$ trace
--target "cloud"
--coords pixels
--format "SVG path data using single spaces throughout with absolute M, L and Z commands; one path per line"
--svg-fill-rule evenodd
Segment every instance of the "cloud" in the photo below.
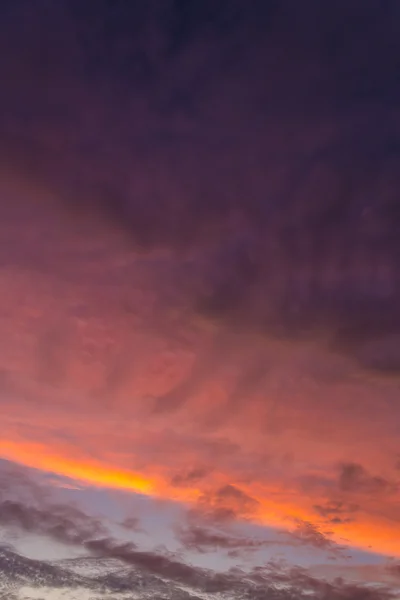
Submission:
M 138 518 L 134 517 L 126 517 L 121 523 L 121 527 L 122 527 L 130 531 L 139 531 L 141 530 L 140 525 L 140 521 Z
M 396 598 L 396 591 L 391 589 L 384 585 L 380 586 L 371 587 L 355 584 L 348 584 L 338 577 L 334 582 L 328 582 L 324 580 L 314 578 L 308 574 L 306 570 L 298 567 L 292 568 L 272 563 L 266 567 L 256 568 L 253 572 L 253 576 L 259 583 L 263 582 L 267 584 L 273 580 L 275 584 L 282 584 L 288 587 L 288 596 L 290 599 L 290 593 L 295 593 L 298 589 L 304 594 L 304 598 L 309 597 L 319 600 L 327 598 L 334 600 L 387 600 Z
M 315 7 L 302 11 L 295 7 L 267 9 L 259 2 L 255 11 L 238 1 L 235 11 L 224 1 L 218 9 L 183 9 L 169 1 L 165 7 L 112 9 L 99 5 L 95 15 L 70 7 L 69 3 L 34 13 L 26 3 L 19 4 L 2 26 L 10 30 L 6 40 L 16 51 L 13 68 L 38 77 L 41 58 L 38 38 L 45 47 L 52 46 L 52 59 L 41 74 L 45 86 L 36 86 L 31 98 L 31 119 L 23 121 L 23 107 L 12 101 L 24 93 L 23 80 L 17 77 L 3 100 L 9 115 L 1 127 L 19 154 L 29 153 L 35 171 L 72 203 L 123 230 L 141 247 L 191 248 L 196 253 L 207 245 L 209 269 L 207 294 L 199 293 L 193 305 L 203 315 L 232 323 L 240 318 L 243 327 L 291 337 L 316 334 L 322 329 L 330 333 L 333 347 L 350 353 L 369 368 L 385 371 L 385 364 L 364 357 L 362 333 L 371 344 L 384 335 L 396 333 L 400 326 L 396 311 L 398 292 L 395 283 L 395 199 L 391 192 L 397 160 L 396 135 L 388 116 L 381 128 L 362 127 L 373 111 L 378 118 L 399 93 L 393 56 L 380 31 L 398 47 L 393 24 L 394 3 L 379 7 L 370 2 L 358 7 L 364 18 L 364 34 L 354 39 L 347 26 L 354 13 L 342 3 L 324 13 Z M 362 50 L 372 42 L 376 61 L 364 61 Z M 365 172 L 374 192 L 363 198 Z M 59 107 L 60 117 L 42 109 L 49 104 Z M 342 39 L 342 52 L 334 52 L 332 39 Z M 26 37 L 24 24 L 34 17 L 34 26 Z M 350 57 L 360 76 L 350 77 Z M 279 68 L 268 59 L 272 52 L 279 56 Z M 53 32 L 63 23 L 63 35 L 55 40 Z M 289 116 L 295 134 L 286 133 Z M 365 107 L 366 116 L 357 117 L 358 107 Z M 129 36 L 126 29 L 128 22 L 137 34 Z M 281 130 L 283 142 L 279 145 L 276 122 Z M 395 349 L 388 361 L 396 367 Z M 385 79 L 377 66 L 385 63 Z M 254 306 L 261 295 L 269 300 Z M 3 59 L 3 73 L 11 66 Z M 285 170 L 285 178 L 272 175 Z M 119 110 L 111 109 L 118 97 Z M 66 105 L 72 117 L 64 116 Z M 97 27 L 104 32 L 99 41 Z
M 355 519 L 355 515 L 360 507 L 356 504 L 349 503 L 349 504 L 339 501 L 328 501 L 324 504 L 314 505 L 314 508 L 318 514 L 333 524 L 347 523 L 351 522 Z
M 139 573 L 146 574 L 142 584 L 151 590 L 158 582 L 147 577 L 155 577 L 188 587 L 196 593 L 220 594 L 220 597 L 242 598 L 244 593 L 250 598 L 259 598 L 261 593 L 272 599 L 289 600 L 295 593 L 297 598 L 310 597 L 321 600 L 328 596 L 334 600 L 357 600 L 361 598 L 371 600 L 388 600 L 396 596 L 390 589 L 381 585 L 374 588 L 359 585 L 347 584 L 339 580 L 331 583 L 313 578 L 303 569 L 286 567 L 271 563 L 262 568 L 255 568 L 249 573 L 232 570 L 221 574 L 186 564 L 173 555 L 140 550 L 134 542 L 123 542 L 108 536 L 102 536 L 104 531 L 97 521 L 74 508 L 60 505 L 52 505 L 43 510 L 8 500 L 2 503 L 0 509 L 2 524 L 12 524 L 26 531 L 38 533 L 68 544 L 76 544 L 98 559 L 118 561 L 135 569 L 136 581 Z M 60 567 L 73 573 L 74 563 L 79 568 L 80 562 L 84 563 L 85 557 L 74 559 L 70 566 L 68 562 L 57 566 L 41 561 L 28 561 L 13 554 L 13 561 L 9 560 L 11 550 L 3 548 L 0 554 L 0 562 L 6 552 L 5 568 L 2 576 L 15 578 L 17 574 L 17 562 L 25 572 L 24 586 L 27 582 L 26 576 L 31 577 L 34 586 L 40 571 L 40 583 L 44 589 L 51 582 L 59 587 L 76 586 L 107 589 L 113 591 L 127 589 L 128 579 L 124 582 L 120 568 L 115 578 L 107 576 L 99 580 L 92 576 L 85 582 L 82 574 L 78 579 L 64 573 Z M 251 547 L 252 543 L 248 540 L 244 546 L 236 547 L 221 536 L 211 536 L 210 531 L 193 530 L 186 541 L 191 545 L 197 543 L 226 548 L 234 551 L 246 546 Z M 306 538 L 317 539 L 317 544 L 321 544 L 322 537 L 307 524 L 301 527 L 307 533 Z M 15 565 L 10 571 L 9 564 Z
M 391 561 L 387 564 L 386 568 L 388 572 L 396 577 L 400 577 L 400 564 L 398 561 L 394 560 L 389 560 Z
M 150 552 L 141 552 L 133 542 L 121 542 L 107 535 L 108 531 L 102 522 L 89 516 L 79 509 L 66 505 L 50 505 L 39 509 L 33 506 L 27 506 L 22 503 L 5 500 L 0 505 L 0 525 L 5 526 L 14 526 L 27 533 L 33 533 L 46 536 L 56 541 L 69 545 L 76 545 L 95 556 L 111 559 L 116 559 L 128 564 L 142 568 L 150 572 L 176 579 L 186 580 L 189 584 L 195 578 L 196 570 L 169 557 Z
M 329 553 L 330 557 L 347 557 L 348 549 L 334 541 L 331 537 L 333 532 L 324 532 L 316 525 L 310 522 L 298 520 L 295 530 L 276 530 L 274 539 L 270 539 L 237 535 L 226 527 L 233 518 L 230 512 L 222 510 L 210 513 L 192 510 L 188 514 L 188 526 L 178 525 L 176 529 L 178 538 L 186 550 L 196 551 L 202 553 L 219 550 L 226 550 L 229 556 L 243 557 L 248 553 L 255 552 L 263 547 L 276 546 L 288 547 L 309 546 Z M 328 522 L 337 524 L 333 518 Z M 342 522 L 347 522 L 344 518 Z
M 88 517 L 85 513 L 74 507 L 65 505 L 50 505 L 40 509 L 33 506 L 27 506 L 19 502 L 10 500 L 4 500 L 0 505 L 0 524 L 7 527 L 11 526 L 16 527 L 26 532 L 35 534 L 46 535 L 57 541 L 67 544 L 84 544 L 86 540 L 105 533 L 106 529 L 102 523 L 96 519 Z
M 84 547 L 95 556 L 120 560 L 126 564 L 141 568 L 151 573 L 189 584 L 194 585 L 198 578 L 198 571 L 194 568 L 170 557 L 146 551 L 140 551 L 134 543 L 122 543 L 110 538 L 104 538 L 85 541 Z
M 332 533 L 324 533 L 315 525 L 309 522 L 299 522 L 297 528 L 290 534 L 292 538 L 300 543 L 300 544 L 309 545 L 319 549 L 328 551 L 333 555 L 341 555 L 345 551 L 344 547 L 340 546 L 329 537 Z
M 179 486 L 183 485 L 186 486 L 194 484 L 205 477 L 209 474 L 209 470 L 206 468 L 196 467 L 184 473 L 178 474 L 173 477 L 171 481 L 174 486 Z
M 245 519 L 253 516 L 259 508 L 259 502 L 234 485 L 228 484 L 214 491 L 210 491 L 200 496 L 195 507 L 192 511 L 192 515 L 200 516 L 204 519 L 216 522 L 223 522 L 235 519 Z
M 114 538 L 103 535 L 108 532 L 99 521 L 90 517 L 78 509 L 65 505 L 58 505 L 48 506 L 42 510 L 16 502 L 6 500 L 0 506 L 0 521 L 3 526 L 14 526 L 26 532 L 40 534 L 62 543 L 76 545 L 96 557 L 116 560 L 149 573 L 196 587 L 206 585 L 211 588 L 226 589 L 228 582 L 220 584 L 218 576 L 196 568 L 175 559 L 171 556 L 149 551 L 141 551 L 134 542 L 122 542 Z
M 183 378 L 180 382 L 166 393 L 154 399 L 154 413 L 174 412 L 184 405 L 190 397 L 199 390 L 204 383 L 215 375 L 219 369 L 218 357 L 226 344 L 225 338 L 221 337 L 222 338 L 213 340 L 211 344 L 207 346 L 205 350 L 197 356 L 187 376 Z
M 240 536 L 236 536 L 231 533 L 198 525 L 191 525 L 187 527 L 177 527 L 178 540 L 183 544 L 185 550 L 194 551 L 201 553 L 214 552 L 219 550 L 228 552 L 229 556 L 244 556 L 248 553 L 254 552 L 264 547 L 281 543 L 277 540 L 273 541 Z
M 399 92 L 392 48 L 385 38 L 398 45 L 392 22 L 397 9 L 391 1 L 382 8 L 372 2 L 357 6 L 365 21 L 356 43 L 346 25 L 355 15 L 343 2 L 324 13 L 315 7 L 300 12 L 294 4 L 286 11 L 277 5 L 268 9 L 259 2 L 255 11 L 238 1 L 234 10 L 224 1 L 218 9 L 183 9 L 171 1 L 165 7 L 112 9 L 103 3 L 92 16 L 67 2 L 33 13 L 28 4 L 21 1 L 5 18 L 6 41 L 16 52 L 3 52 L 2 72 L 32 72 L 31 78 L 14 77 L 3 100 L 7 116 L 1 124 L 9 155 L 19 171 L 30 170 L 56 190 L 68 208 L 74 207 L 128 234 L 136 248 L 164 248 L 182 257 L 182 248 L 190 246 L 192 289 L 184 303 L 197 315 L 234 327 L 290 339 L 325 339 L 331 349 L 351 356 L 362 368 L 385 376 L 398 374 L 399 290 L 396 281 L 396 202 L 397 128 L 388 115 L 380 128 L 367 128 L 372 112 L 378 122 Z M 201 371 L 160 397 L 157 407 L 179 407 L 205 374 Z M 24 104 L 14 98 L 25 98 L 35 76 L 40 76 L 44 85 L 34 85 L 29 119 L 24 117 Z M 51 352 L 52 366 L 42 364 L 46 378 L 63 372 L 58 354 Z M 52 47 L 52 60 L 41 70 L 41 47 Z M 376 61 L 365 62 L 362 50 L 372 42 Z M 334 52 L 332 40 L 342 39 L 342 52 Z M 280 69 L 268 59 L 272 53 L 280 56 Z M 231 397 L 241 396 L 246 377 Z M 27 37 L 24 25 L 32 18 L 33 24 Z M 366 173 L 370 193 L 364 195 Z M 128 22 L 136 34 L 128 36 Z M 385 78 L 377 64 L 385 64 Z M 42 362 L 50 361 L 42 348 Z M 289 119 L 294 132 L 287 131 Z
M 339 479 L 339 488 L 344 492 L 350 492 L 370 494 L 391 494 L 397 492 L 397 485 L 393 482 L 386 479 L 380 476 L 370 475 L 366 469 L 361 465 L 357 463 L 346 463 L 341 465 Z
M 7 460 L 0 460 L 0 500 L 11 499 L 17 496 L 32 502 L 36 502 L 41 503 L 46 501 L 48 497 L 48 492 L 44 487 L 39 485 L 38 482 L 27 469 L 24 469 Z
M 28 559 L 9 549 L 0 549 L 0 563 L 3 567 L 0 581 L 11 589 L 25 592 L 24 597 L 29 597 L 30 588 L 40 587 L 44 593 L 51 590 L 62 591 L 64 598 L 75 597 L 78 588 L 80 593 L 88 591 L 100 598 L 118 593 L 123 598 L 134 590 L 162 598 L 185 597 L 182 586 L 188 590 L 188 597 L 195 598 L 207 594 L 212 598 L 239 600 L 244 597 L 255 600 L 263 596 L 269 600 L 281 600 L 302 599 L 324 600 L 328 597 L 333 600 L 395 600 L 397 593 L 386 586 L 367 586 L 345 583 L 339 579 L 329 583 L 311 576 L 304 569 L 292 568 L 272 562 L 265 566 L 246 573 L 238 569 L 233 569 L 226 573 L 218 574 L 202 569 L 180 567 L 159 557 L 142 557 L 131 562 L 132 553 L 127 545 L 109 547 L 108 543 L 99 542 L 97 549 L 118 555 L 117 565 L 105 559 L 81 557 L 70 561 L 61 561 L 55 564 L 50 562 Z M 133 573 L 121 568 L 118 562 L 128 560 L 129 565 L 134 567 Z M 84 574 L 89 566 L 92 573 L 95 566 L 95 575 L 88 576 Z M 33 596 L 38 597 L 36 588 Z

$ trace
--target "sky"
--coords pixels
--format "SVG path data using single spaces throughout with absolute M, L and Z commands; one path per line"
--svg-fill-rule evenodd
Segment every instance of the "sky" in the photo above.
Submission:
M 285 600 L 396 600 L 400 595 L 400 3 L 396 0 L 54 0 L 2 0 L 0 8 L 0 450 L 0 597 L 9 600 L 96 598 L 137 598 Z

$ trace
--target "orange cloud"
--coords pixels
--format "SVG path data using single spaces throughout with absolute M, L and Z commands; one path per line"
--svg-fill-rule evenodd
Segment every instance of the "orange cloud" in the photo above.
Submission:
M 194 506 L 206 517 L 208 510 L 213 510 L 214 518 L 218 520 L 247 518 L 253 521 L 289 530 L 295 530 L 295 522 L 299 520 L 318 522 L 319 516 L 311 505 L 311 499 L 301 498 L 292 498 L 281 489 L 266 485 L 262 490 L 256 485 L 243 485 L 236 487 L 232 484 L 225 485 L 214 492 L 218 502 L 214 503 L 211 488 L 174 487 L 165 477 L 152 475 L 147 478 L 145 472 L 140 474 L 82 456 L 80 462 L 58 454 L 55 447 L 24 442 L 13 442 L 1 440 L 0 453 L 2 457 L 33 468 L 49 471 L 78 480 L 85 484 L 116 489 L 121 489 L 182 502 L 189 507 Z M 367 549 L 373 544 L 374 550 L 393 555 L 400 556 L 398 537 L 393 535 L 396 527 L 391 519 L 364 511 L 359 514 L 357 520 L 337 527 L 329 523 L 330 537 L 341 545 L 344 539 L 352 545 Z M 227 474 L 219 473 L 213 481 L 223 481 L 227 479 Z
M 0 358 L 3 371 L 0 397 L 2 421 L 0 456 L 36 468 L 66 476 L 87 484 L 125 490 L 175 500 L 214 517 L 248 519 L 282 528 L 295 529 L 298 521 L 310 523 L 329 532 L 333 540 L 400 556 L 398 495 L 395 469 L 398 451 L 398 420 L 392 413 L 398 402 L 396 379 L 374 377 L 373 381 L 349 356 L 332 350 L 322 336 L 302 341 L 258 331 L 231 320 L 209 318 L 196 309 L 194 298 L 198 290 L 190 278 L 190 269 L 178 278 L 176 256 L 162 249 L 140 256 L 108 230 L 83 224 L 81 232 L 73 232 L 72 222 L 46 208 L 42 226 L 54 232 L 50 249 L 45 236 L 38 236 L 36 262 L 57 254 L 57 269 L 39 270 L 9 267 L 0 270 L 0 309 L 3 319 Z M 358 506 L 347 518 L 329 520 L 322 507 Z

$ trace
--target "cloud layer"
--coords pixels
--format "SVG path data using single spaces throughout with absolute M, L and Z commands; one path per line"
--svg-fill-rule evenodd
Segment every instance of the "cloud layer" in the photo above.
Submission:
M 43 2 L 33 8 L 31 1 L 4 2 L 0 10 L 0 77 L 6 83 L 0 99 L 0 407 L 2 418 L 0 457 L 88 485 L 130 491 L 177 503 L 187 511 L 187 521 L 176 528 L 186 552 L 250 555 L 259 542 L 228 528 L 253 523 L 277 527 L 285 543 L 337 556 L 345 545 L 400 556 L 398 455 L 400 341 L 399 86 L 397 57 L 400 51 L 399 10 L 396 0 L 322 3 L 221 1 L 161 2 Z M 24 513 L 25 484 L 17 473 L 7 483 L 19 496 L 3 498 L 0 520 L 69 543 L 78 541 L 71 515 L 38 507 Z M 100 535 L 95 519 L 80 542 L 100 557 L 121 559 L 125 552 L 139 569 L 149 560 L 157 576 L 185 568 L 179 560 L 143 555 L 141 548 Z M 323 588 L 295 573 L 317 598 L 368 598 L 346 584 Z M 125 527 L 135 532 L 139 525 L 133 514 Z

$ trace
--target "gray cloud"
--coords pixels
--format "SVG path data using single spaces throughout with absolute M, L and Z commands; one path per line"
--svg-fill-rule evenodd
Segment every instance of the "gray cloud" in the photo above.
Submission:
M 84 544 L 89 539 L 93 537 L 105 534 L 107 530 L 99 520 L 90 517 L 78 509 L 72 506 L 51 504 L 42 508 L 38 508 L 32 505 L 26 505 L 17 501 L 5 500 L 0 503 L 0 524 L 3 526 L 11 526 L 16 527 L 26 532 L 31 533 L 46 535 L 59 542 L 67 544 Z
M 263 547 L 274 545 L 278 545 L 283 542 L 278 540 L 274 541 L 246 537 L 236 536 L 231 533 L 198 525 L 190 525 L 187 527 L 178 527 L 177 532 L 178 538 L 186 550 L 195 551 L 201 553 L 220 551 L 225 551 L 231 556 L 242 557 L 249 553 L 255 552 Z
M 110 547 L 108 543 L 99 542 L 96 550 L 111 552 L 117 556 L 116 564 L 104 558 L 81 558 L 53 563 L 29 559 L 16 553 L 12 549 L 0 548 L 0 563 L 1 567 L 0 584 L 6 586 L 10 593 L 9 598 L 19 597 L 19 593 L 23 588 L 26 597 L 30 587 L 62 592 L 64 598 L 75 597 L 77 591 L 86 590 L 100 598 L 116 595 L 123 598 L 134 591 L 143 595 L 150 595 L 164 600 L 197 598 L 206 592 L 210 598 L 241 600 L 245 598 L 256 600 L 263 598 L 267 600 L 302 600 L 308 598 L 317 600 L 396 600 L 396 592 L 386 586 L 380 585 L 372 587 L 354 584 L 347 584 L 339 579 L 332 583 L 312 577 L 303 569 L 279 565 L 272 562 L 264 567 L 257 568 L 249 573 L 237 569 L 221 574 L 214 574 L 202 569 L 178 567 L 163 561 L 162 557 L 142 557 L 133 563 L 129 547 L 124 545 Z M 89 566 L 91 574 L 95 566 L 95 575 L 82 575 Z M 120 569 L 124 562 L 132 567 L 132 570 Z
M 313 578 L 305 570 L 284 568 L 270 563 L 267 567 L 254 569 L 250 574 L 235 570 L 224 573 L 212 572 L 183 563 L 174 556 L 141 550 L 132 542 L 125 543 L 104 535 L 105 530 L 99 521 L 72 507 L 60 505 L 50 505 L 42 509 L 5 499 L 0 506 L 1 525 L 14 525 L 27 532 L 35 532 L 64 543 L 78 545 L 98 560 L 113 560 L 135 569 L 132 573 L 123 574 L 117 567 L 116 576 L 106 575 L 100 579 L 92 577 L 85 581 L 83 576 L 72 576 L 75 562 L 77 567 L 87 559 L 74 559 L 70 566 L 67 560 L 61 567 L 68 570 L 68 574 L 60 570 L 60 566 L 45 562 L 28 560 L 18 557 L 11 549 L 3 548 L 0 552 L 0 565 L 4 563 L 3 577 L 15 581 L 21 569 L 25 572 L 24 585 L 32 578 L 32 585 L 64 587 L 87 587 L 92 590 L 100 589 L 111 592 L 128 590 L 138 586 L 153 589 L 160 584 L 159 578 L 170 581 L 172 585 L 183 585 L 189 587 L 196 596 L 196 591 L 213 595 L 218 593 L 221 598 L 255 598 L 265 597 L 269 600 L 289 600 L 294 597 L 322 600 L 328 597 L 334 600 L 390 600 L 396 597 L 390 589 L 380 586 L 370 589 L 365 586 L 352 585 L 339 581 L 332 584 Z M 252 545 L 251 541 L 236 540 L 237 544 L 218 534 L 213 535 L 208 531 L 193 530 L 186 542 L 193 546 L 224 547 L 234 552 Z M 301 542 L 311 543 L 332 550 L 330 543 L 309 524 L 299 524 L 298 536 Z M 238 495 L 230 490 L 224 490 L 221 495 Z
M 253 576 L 256 581 L 260 583 L 267 583 L 273 580 L 277 583 L 282 584 L 289 587 L 288 598 L 296 598 L 296 590 L 304 590 L 304 597 L 310 597 L 316 600 L 324 599 L 328 598 L 334 600 L 387 600 L 396 598 L 396 591 L 390 589 L 385 586 L 380 586 L 372 588 L 365 586 L 354 584 L 347 584 L 338 577 L 333 583 L 311 577 L 306 570 L 297 567 L 293 568 L 289 568 L 272 563 L 266 567 L 256 568 L 253 572 Z M 276 598 L 280 598 L 279 593 Z M 282 598 L 286 598 L 283 594 Z
M 140 521 L 138 518 L 134 517 L 126 517 L 120 524 L 122 527 L 130 531 L 141 531 L 140 525 Z

